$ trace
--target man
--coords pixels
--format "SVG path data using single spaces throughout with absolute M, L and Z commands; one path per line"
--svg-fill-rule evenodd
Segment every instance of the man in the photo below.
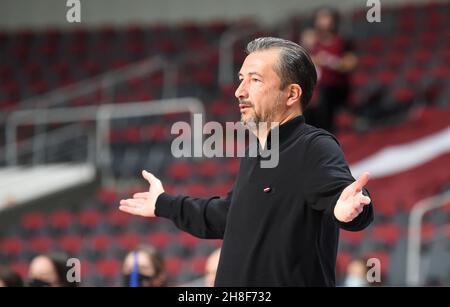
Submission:
M 121 200 L 119 209 L 132 214 L 151 217 L 155 215 L 171 219 L 180 229 L 202 238 L 223 239 L 215 286 L 335 286 L 335 266 L 339 233 L 339 228 L 356 231 L 365 228 L 373 219 L 373 210 L 367 191 L 362 189 L 368 180 L 368 173 L 364 174 L 355 181 L 352 176 L 336 139 L 326 131 L 305 124 L 302 114 L 311 97 L 316 80 L 315 68 L 309 56 L 303 48 L 292 42 L 276 38 L 257 38 L 247 45 L 248 54 L 239 73 L 240 84 L 235 93 L 238 100 L 241 113 L 241 121 L 245 123 L 279 122 L 279 162 L 276 168 L 260 168 L 260 156 L 242 158 L 239 172 L 232 191 L 225 198 L 213 197 L 206 199 L 193 198 L 186 196 L 172 196 L 165 193 L 161 182 L 150 173 L 143 171 L 143 176 L 150 184 L 149 192 L 137 193 L 131 199 Z M 259 143 L 267 149 L 271 142 L 271 129 L 254 130 Z

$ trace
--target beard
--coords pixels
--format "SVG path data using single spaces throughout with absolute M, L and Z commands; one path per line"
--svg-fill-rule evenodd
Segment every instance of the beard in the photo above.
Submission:
M 241 113 L 241 121 L 245 126 L 252 127 L 257 127 L 261 123 L 266 123 L 270 128 L 270 123 L 275 121 L 277 115 L 282 113 L 282 94 L 280 93 L 275 100 L 275 102 L 267 112 L 258 113 L 255 108 L 254 104 L 250 101 L 240 100 L 239 103 L 249 105 L 253 110 L 253 112 L 249 118 L 245 119 L 243 113 Z

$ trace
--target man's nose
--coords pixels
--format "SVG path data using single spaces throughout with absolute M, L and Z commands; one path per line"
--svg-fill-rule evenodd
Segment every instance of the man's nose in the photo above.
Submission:
M 244 81 L 242 81 L 238 87 L 235 92 L 235 97 L 239 99 L 244 99 L 248 98 L 248 92 L 246 86 L 246 82 Z

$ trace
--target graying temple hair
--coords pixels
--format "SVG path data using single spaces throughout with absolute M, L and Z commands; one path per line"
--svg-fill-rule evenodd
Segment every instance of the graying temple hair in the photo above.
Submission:
M 271 37 L 262 37 L 255 39 L 247 44 L 246 52 L 249 54 L 258 51 L 276 48 L 281 50 L 278 66 L 276 69 L 281 81 L 281 89 L 283 89 L 290 84 L 298 84 L 302 88 L 301 103 L 302 109 L 305 110 L 311 99 L 315 85 L 317 81 L 317 75 L 315 67 L 309 55 L 305 49 L 299 45 L 291 41 L 279 38 Z

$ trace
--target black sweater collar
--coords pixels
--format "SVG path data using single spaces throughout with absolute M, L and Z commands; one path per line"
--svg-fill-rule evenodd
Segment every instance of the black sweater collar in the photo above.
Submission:
M 287 141 L 287 140 L 293 133 L 297 129 L 302 125 L 305 123 L 305 119 L 303 115 L 300 115 L 278 126 L 279 134 L 279 145 L 281 145 Z M 271 139 L 272 129 L 271 129 L 268 134 L 266 143 L 268 147 L 265 148 L 267 148 L 271 146 Z

